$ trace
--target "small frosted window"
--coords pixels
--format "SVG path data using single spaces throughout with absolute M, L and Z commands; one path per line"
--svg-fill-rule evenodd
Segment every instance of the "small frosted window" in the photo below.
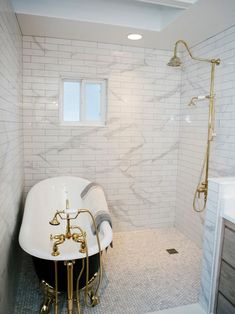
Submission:
M 105 125 L 106 109 L 106 80 L 89 80 L 85 79 L 77 80 L 70 80 L 66 79 L 62 81 L 62 90 L 61 115 L 61 120 L 62 124 L 69 125 Z
M 86 108 L 86 112 L 85 116 L 87 121 L 99 121 L 101 117 L 101 84 L 91 83 L 87 83 L 85 86 L 85 90 Z
M 64 102 L 63 107 L 63 120 L 66 121 L 79 121 L 80 119 L 80 83 L 78 82 L 69 82 L 65 81 L 64 84 L 64 94 L 63 92 L 64 97 L 63 102 Z

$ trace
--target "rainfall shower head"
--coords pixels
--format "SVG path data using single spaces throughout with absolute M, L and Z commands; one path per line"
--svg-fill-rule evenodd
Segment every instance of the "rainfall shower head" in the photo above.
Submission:
M 173 67 L 177 67 L 181 66 L 182 63 L 181 62 L 180 58 L 175 55 L 170 59 L 170 60 L 167 65 Z

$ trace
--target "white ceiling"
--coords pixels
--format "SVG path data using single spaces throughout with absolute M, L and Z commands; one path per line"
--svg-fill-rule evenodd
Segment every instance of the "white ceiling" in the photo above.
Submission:
M 235 13 L 235 0 L 187 0 L 72 0 L 30 0 L 12 0 L 13 5 L 23 34 L 27 35 L 44 36 L 75 39 L 113 43 L 163 49 L 171 49 L 174 42 L 178 39 L 184 39 L 188 41 L 191 46 L 235 24 L 234 11 Z M 127 39 L 127 35 L 133 32 L 141 33 L 144 36 L 142 40 L 133 42 Z
M 167 0 L 163 1 L 155 0 L 78 0 L 30 0 L 13 0 L 16 13 L 20 13 L 43 16 L 61 18 L 76 21 L 80 21 L 105 24 L 143 29 L 147 30 L 160 31 L 170 22 L 178 16 L 185 8 L 173 7 L 174 4 L 190 6 L 187 0 Z M 166 3 L 164 5 L 158 4 L 162 2 Z

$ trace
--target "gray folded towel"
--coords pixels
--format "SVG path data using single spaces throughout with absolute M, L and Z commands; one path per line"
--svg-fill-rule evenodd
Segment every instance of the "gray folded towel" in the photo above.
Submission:
M 91 189 L 96 188 L 98 187 L 102 189 L 102 188 L 98 183 L 92 182 L 88 184 L 82 191 L 80 195 L 83 200 L 85 197 Z
M 100 226 L 103 221 L 108 221 L 112 229 L 112 220 L 111 216 L 109 212 L 102 210 L 100 210 L 98 211 L 94 214 L 94 218 L 98 231 L 100 227 Z M 97 234 L 95 232 L 95 227 L 93 223 L 92 223 L 91 227 L 93 234 Z

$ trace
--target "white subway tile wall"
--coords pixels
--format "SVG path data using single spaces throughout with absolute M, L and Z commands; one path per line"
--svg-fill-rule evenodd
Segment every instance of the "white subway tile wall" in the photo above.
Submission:
M 207 313 L 209 309 L 211 286 L 212 282 L 213 270 L 214 257 L 215 251 L 215 246 L 218 235 L 217 236 L 218 228 L 218 218 L 220 215 L 220 208 L 219 203 L 221 195 L 220 190 L 220 186 L 214 182 L 209 182 L 209 192 L 208 197 L 207 210 L 205 216 L 204 232 L 203 245 L 202 273 L 201 274 L 201 284 L 199 296 L 199 301 L 202 306 Z
M 0 313 L 13 313 L 12 307 L 14 303 L 15 280 L 17 268 L 16 259 L 16 249 L 15 245 L 16 239 L 17 222 L 23 189 L 23 139 L 22 116 L 22 38 L 16 18 L 10 5 L 8 0 L 1 0 L 0 3 L 0 218 L 1 216 L 0 226 Z
M 104 187 L 113 217 L 115 230 L 127 230 L 139 228 L 149 228 L 169 226 L 173 226 L 175 215 L 175 198 L 178 148 L 178 133 L 180 94 L 180 71 L 173 72 L 166 64 L 172 52 L 91 42 L 50 38 L 24 36 L 23 63 L 24 126 L 25 180 L 26 192 L 37 182 L 46 178 L 59 175 L 72 175 L 84 177 L 92 181 L 96 181 Z M 60 126 L 59 121 L 59 85 L 61 77 L 108 79 L 108 94 L 107 125 L 103 127 L 76 127 Z
M 204 213 L 198 214 L 192 210 L 192 204 L 194 191 L 198 181 L 206 147 L 208 115 L 208 100 L 198 101 L 196 106 L 191 107 L 187 106 L 192 96 L 209 95 L 210 71 L 210 64 L 192 61 L 187 54 L 184 54 L 183 63 L 181 98 L 180 125 L 180 131 L 179 136 L 180 140 L 178 160 L 177 190 L 176 205 L 176 227 L 200 246 L 202 242 L 203 233 Z M 221 58 L 221 65 L 217 66 L 215 74 L 216 112 L 216 136 L 212 144 L 212 148 L 209 177 L 231 176 L 235 175 L 235 26 L 199 44 L 192 49 L 195 56 L 214 58 Z

